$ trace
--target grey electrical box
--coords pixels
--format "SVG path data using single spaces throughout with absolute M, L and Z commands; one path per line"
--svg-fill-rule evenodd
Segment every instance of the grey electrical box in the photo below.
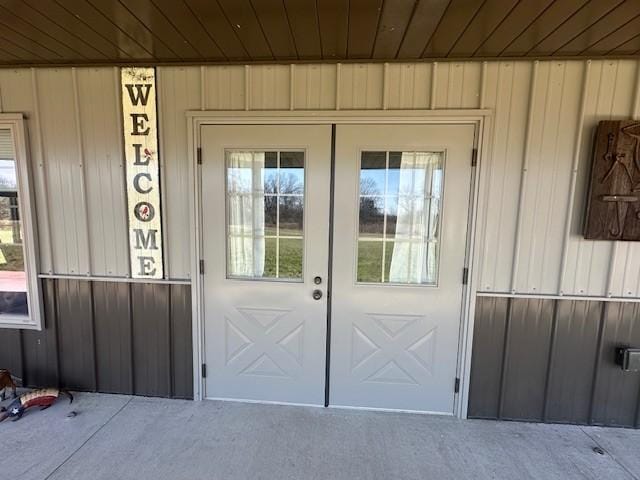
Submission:
M 625 347 L 616 349 L 616 363 L 621 366 L 624 371 L 631 371 L 635 372 L 640 371 L 640 348 L 629 348 Z

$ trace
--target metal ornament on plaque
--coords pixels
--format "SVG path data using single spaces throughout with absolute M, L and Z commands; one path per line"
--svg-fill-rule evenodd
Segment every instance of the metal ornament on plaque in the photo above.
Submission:
M 640 121 L 601 121 L 598 126 L 595 142 L 587 204 L 584 238 L 592 240 L 613 240 L 636 241 L 640 240 Z

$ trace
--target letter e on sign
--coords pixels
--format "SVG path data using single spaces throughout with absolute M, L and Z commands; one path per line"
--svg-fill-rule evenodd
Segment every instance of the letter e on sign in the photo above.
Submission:
M 135 278 L 163 278 L 163 256 L 158 143 L 155 68 L 126 67 L 121 69 L 123 132 L 126 167 L 127 198 L 131 276 Z

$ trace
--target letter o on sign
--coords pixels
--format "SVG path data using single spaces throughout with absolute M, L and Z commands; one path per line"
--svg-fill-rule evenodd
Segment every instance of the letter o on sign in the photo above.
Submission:
M 134 214 L 137 219 L 142 222 L 146 222 L 150 221 L 154 218 L 155 214 L 155 210 L 153 206 L 148 202 L 143 201 L 136 204 L 134 208 Z

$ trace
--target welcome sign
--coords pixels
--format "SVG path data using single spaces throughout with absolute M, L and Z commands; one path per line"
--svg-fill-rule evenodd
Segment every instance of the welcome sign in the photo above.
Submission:
M 124 146 L 126 165 L 127 199 L 129 228 L 129 244 L 132 278 L 163 278 L 162 231 L 161 217 L 156 96 L 155 68 L 146 68 L 128 67 L 121 70 L 123 125 Z

